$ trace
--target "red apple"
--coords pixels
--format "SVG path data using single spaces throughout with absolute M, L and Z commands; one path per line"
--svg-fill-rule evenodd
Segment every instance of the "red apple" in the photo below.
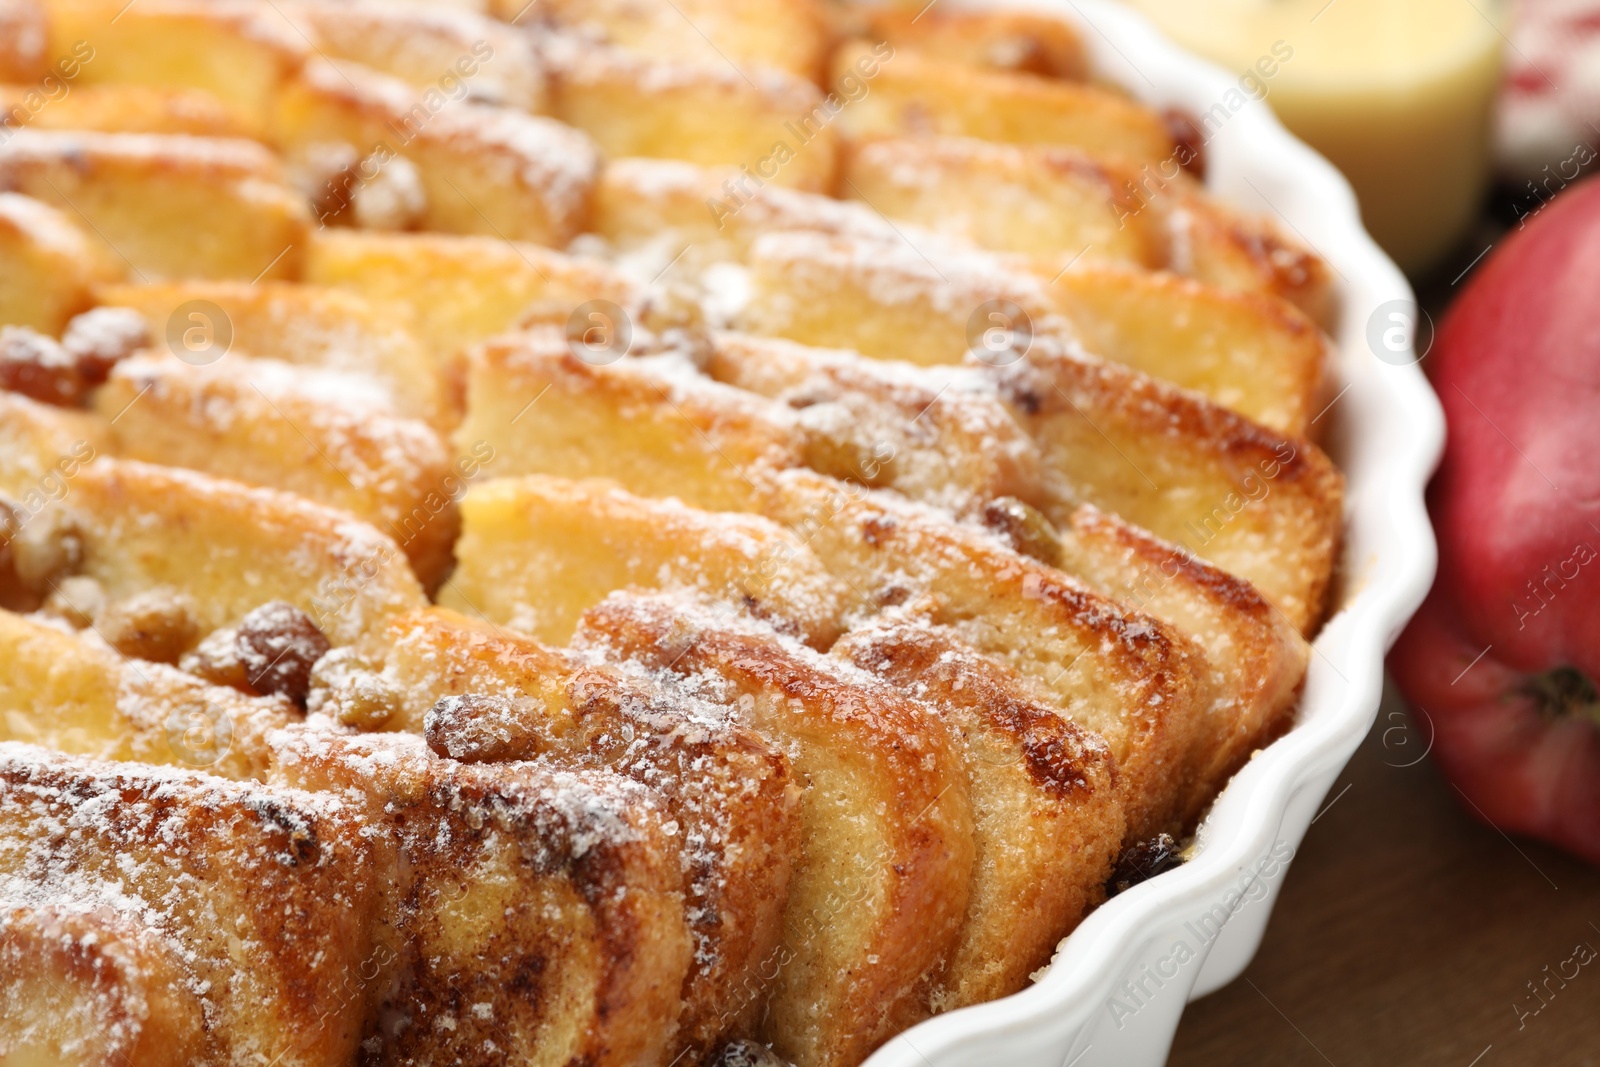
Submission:
M 1600 700 L 1593 680 L 1600 676 L 1600 180 L 1574 184 L 1502 242 L 1476 273 L 1441 324 L 1427 367 L 1447 414 L 1448 438 L 1443 463 L 1429 490 L 1428 505 L 1439 538 L 1440 572 L 1429 597 L 1393 651 L 1388 664 L 1405 694 L 1434 724 L 1436 758 L 1477 814 L 1507 831 L 1540 837 L 1600 864 Z

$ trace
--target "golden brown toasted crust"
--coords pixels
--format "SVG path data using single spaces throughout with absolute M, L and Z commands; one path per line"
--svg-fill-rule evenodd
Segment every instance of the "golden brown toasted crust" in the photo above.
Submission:
M 233 783 L 201 773 L 90 761 L 9 742 L 0 744 L 0 898 L 25 905 L 109 910 L 171 947 L 182 962 L 185 985 L 202 1000 L 204 1063 L 260 1062 L 343 1067 L 354 1057 L 364 1021 L 364 1003 L 350 992 L 369 953 L 375 894 L 373 845 L 362 836 L 356 812 L 334 799 L 254 784 Z
M 1122 367 L 1060 353 L 1039 352 L 1010 367 L 983 370 L 997 380 L 1014 415 L 1043 450 L 1048 501 L 1044 509 L 1058 525 L 1069 525 L 1071 511 L 1084 502 L 1117 514 L 1251 582 L 1304 633 L 1322 618 L 1329 577 L 1339 544 L 1343 510 L 1343 477 L 1324 453 L 1307 441 L 1278 435 L 1226 409 Z
M 1030 974 L 1048 962 L 1058 942 L 1099 899 L 1126 830 L 1114 762 L 1104 741 L 1071 723 L 1031 696 L 1014 674 L 994 660 L 977 653 L 949 631 L 911 621 L 882 620 L 846 635 L 832 651 L 934 709 L 962 744 L 973 808 L 975 853 L 971 890 L 961 938 L 939 983 L 928 995 L 933 1011 L 950 1010 L 1014 993 L 1024 987 Z
M 971 815 L 960 760 L 942 723 L 925 708 L 836 661 L 822 657 L 758 624 L 732 621 L 685 598 L 616 596 L 587 613 L 574 644 L 640 663 L 737 705 L 748 723 L 790 750 L 797 775 L 810 784 L 799 802 L 802 852 L 791 887 L 782 946 L 769 963 L 778 972 L 763 1031 L 781 1053 L 803 1067 L 855 1063 L 887 1036 L 927 1015 L 927 987 L 944 970 L 966 911 L 973 849 Z
M 712 706 L 665 699 L 524 637 L 437 608 L 401 614 L 346 656 L 329 657 L 320 664 L 310 706 L 364 726 L 426 734 L 434 750 L 471 763 L 551 757 L 606 765 L 657 790 L 682 831 L 685 898 L 696 957 L 683 982 L 684 1011 L 678 1044 L 709 1053 L 718 1039 L 749 1032 L 764 1003 L 762 971 L 778 941 L 789 876 L 798 847 L 794 781 L 785 755 Z M 365 713 L 374 686 L 391 695 L 381 719 Z M 468 697 L 432 715 L 438 700 Z
M 362 807 L 395 851 L 390 868 L 382 871 L 379 939 L 387 968 L 398 976 L 368 1020 L 369 1062 L 447 1062 L 477 1067 L 509 1063 L 627 1065 L 664 1063 L 676 1027 L 681 985 L 692 951 L 684 914 L 677 840 L 668 833 L 667 816 L 651 791 L 601 769 L 568 769 L 544 763 L 460 764 L 434 756 L 419 739 L 380 734 L 350 737 L 308 731 L 279 735 L 279 775 L 299 787 L 340 792 Z
M 78 910 L 69 904 L 8 905 L 0 898 L 0 1053 L 11 1062 L 46 1062 L 67 1067 L 93 1067 L 113 1063 L 130 1067 L 188 1067 L 205 1061 L 204 1023 L 200 999 L 185 983 L 186 972 L 178 957 L 179 948 L 126 916 L 103 909 Z
M 1292 305 L 1269 294 L 1221 290 L 1168 272 L 1142 272 L 1111 264 L 1081 264 L 1063 272 L 1049 264 L 1051 297 L 1085 346 L 1096 355 L 1132 366 L 1154 377 L 1197 392 L 1273 430 L 1292 436 L 1303 435 L 1321 402 L 1320 395 L 1329 345 L 1317 325 Z
M 1338 298 L 1330 268 L 1324 260 L 1284 234 L 1269 218 L 1247 216 L 1217 201 L 1192 193 L 1178 197 L 1168 210 L 1174 252 L 1173 269 L 1226 291 L 1270 293 L 1290 303 L 1327 331 L 1336 325 Z

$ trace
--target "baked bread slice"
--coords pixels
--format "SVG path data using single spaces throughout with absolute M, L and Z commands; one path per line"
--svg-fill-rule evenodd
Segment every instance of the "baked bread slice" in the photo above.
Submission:
M 1176 276 L 1087 265 L 1052 267 L 1043 278 L 998 259 L 919 248 L 902 240 L 893 243 L 800 231 L 773 231 L 756 240 L 750 250 L 750 299 L 732 318 L 739 328 L 819 346 L 852 349 L 873 357 L 928 365 L 958 363 L 970 357 L 991 366 L 1011 366 L 1031 353 L 1078 349 L 1194 391 L 1283 433 L 1301 435 L 1318 408 L 1326 345 L 1315 324 L 1288 305 L 1249 294 L 1225 293 Z
M 168 351 L 199 366 L 210 366 L 231 353 L 278 361 L 337 374 L 364 395 L 377 394 L 400 415 L 445 428 L 456 419 L 445 390 L 444 376 L 404 316 L 397 316 L 389 305 L 370 302 L 357 293 L 317 285 L 266 281 L 237 282 L 184 280 L 160 283 L 104 285 L 95 291 L 97 304 L 132 309 L 145 317 L 156 349 Z M 310 269 L 315 269 L 322 237 L 312 245 Z
M 801 438 L 804 464 L 817 472 L 881 488 L 891 488 L 915 500 L 944 507 L 963 517 L 979 516 L 988 503 L 1008 496 L 1042 506 L 1046 478 L 1039 449 L 1000 400 L 994 385 L 980 375 L 914 367 L 883 361 L 863 361 L 848 351 L 817 348 L 775 338 L 719 331 L 707 340 L 700 367 L 709 379 L 775 400 L 774 417 L 791 419 Z
M 801 851 L 790 889 L 781 945 L 768 964 L 777 970 L 762 1034 L 796 1064 L 817 1065 L 856 1062 L 887 1035 L 925 1016 L 928 989 L 947 965 L 966 911 L 973 857 L 972 817 L 963 768 L 947 729 L 927 709 L 836 659 L 814 653 L 759 624 L 746 624 L 686 599 L 612 597 L 585 615 L 575 645 L 655 670 L 657 682 L 735 705 L 748 725 L 789 749 L 797 777 L 808 783 L 798 806 Z
M 1110 262 L 1151 269 L 1166 265 L 1169 245 L 1157 211 L 1145 212 L 1135 182 L 1139 172 L 1093 155 L 1057 145 L 1014 145 L 963 137 L 910 137 L 864 138 L 853 143 L 841 171 L 845 194 L 894 218 L 992 250 L 1051 258 L 1082 252 L 1081 263 Z
M 1213 695 L 1205 653 L 1194 639 L 1153 616 L 1126 607 L 981 530 L 953 523 L 935 510 L 853 490 L 846 484 L 798 470 L 775 475 L 763 511 L 791 529 L 804 530 L 808 543 L 832 570 L 881 609 L 902 606 L 934 623 L 947 626 L 974 648 L 1009 665 L 1038 697 L 1081 726 L 1105 738 L 1119 767 L 1130 839 L 1142 840 L 1182 822 L 1185 764 Z
M 309 43 L 267 5 L 199 0 L 161 0 L 122 11 L 120 0 L 48 0 L 39 5 L 45 12 L 47 63 L 71 56 L 80 58 L 75 77 L 88 84 L 126 84 L 199 90 L 222 103 L 257 135 L 263 130 L 272 100 L 313 50 Z
M 82 614 L 92 604 L 115 611 L 135 598 L 156 598 L 161 613 L 186 636 L 174 643 L 178 653 L 192 650 L 206 634 L 236 624 L 268 602 L 288 602 L 306 616 L 332 645 L 348 644 L 395 613 L 424 603 L 421 587 L 394 541 L 353 517 L 294 496 L 185 471 L 130 461 L 105 459 L 84 466 L 73 479 L 71 493 L 45 507 L 13 541 L 13 552 L 26 559 L 24 586 L 39 596 L 58 595 L 71 613 Z M 64 584 L 70 578 L 88 579 L 90 583 Z
M 489 341 L 469 352 L 465 374 L 468 415 L 454 435 L 458 453 L 477 441 L 492 441 L 508 461 L 494 468 L 499 477 L 542 472 L 575 479 L 606 478 L 643 495 L 675 496 L 686 503 L 714 510 L 749 511 L 755 494 L 754 471 L 800 465 L 803 447 L 794 427 L 774 420 L 767 400 L 708 382 L 680 359 L 620 359 L 620 352 L 582 359 L 555 328 L 542 328 Z
M 837 158 L 837 137 L 823 92 L 812 81 L 770 68 L 741 69 L 730 63 L 714 66 L 589 43 L 565 34 L 552 36 L 546 49 L 553 75 L 553 115 L 590 135 L 608 157 L 641 156 L 684 160 L 705 165 L 757 167 L 780 184 L 822 193 L 832 187 Z
M 474 487 L 463 500 L 463 533 L 456 545 L 458 564 L 438 602 L 466 612 L 508 622 L 514 628 L 559 645 L 569 640 L 581 614 L 613 591 L 625 588 L 680 589 L 731 601 L 814 647 L 827 649 L 839 635 L 854 595 L 795 535 L 765 518 L 736 512 L 707 512 L 670 500 L 641 498 L 606 483 L 530 475 L 519 478 L 495 479 Z
M 403 614 L 350 650 L 320 660 L 308 701 L 312 710 L 361 729 L 423 733 L 433 752 L 469 764 L 489 764 L 548 757 L 564 763 L 608 767 L 656 791 L 679 830 L 682 889 L 695 958 L 683 978 L 681 1026 L 667 1059 L 687 1048 L 709 1054 L 720 1039 L 748 1034 L 760 1016 L 798 842 L 793 811 L 799 789 L 784 753 L 739 724 L 721 706 L 684 697 L 670 699 L 521 635 L 432 607 Z
M 245 280 L 296 277 L 311 225 L 310 210 L 287 185 L 280 163 L 266 148 L 249 140 L 171 135 L 22 129 L 10 135 L 0 153 L 0 187 L 46 202 L 72 217 L 102 246 L 101 258 L 140 281 L 183 276 Z
M 432 349 L 441 368 L 452 368 L 451 357 L 468 346 L 553 313 L 563 323 L 577 306 L 592 299 L 632 306 L 637 300 L 632 283 L 604 262 L 562 254 L 534 244 L 488 236 L 330 229 L 317 232 L 310 246 L 305 278 L 307 283 L 343 289 L 360 296 L 394 320 L 405 323 Z
M 269 138 L 289 157 L 314 166 L 319 145 L 345 144 L 357 145 L 356 174 L 346 189 L 336 188 L 318 216 L 327 223 L 351 208 L 361 217 L 361 191 L 382 180 L 393 192 L 367 223 L 383 229 L 405 229 L 415 226 L 447 233 L 481 234 L 562 246 L 580 231 L 599 160 L 589 138 L 562 123 L 514 109 L 468 105 L 432 108 L 420 102 L 412 85 L 360 66 L 319 58 L 305 63 L 275 100 L 269 123 Z
M 1332 326 L 1333 298 L 1330 272 L 1322 261 L 1284 236 L 1273 220 L 1240 213 L 1204 195 L 1190 172 L 1204 166 L 1195 149 L 1181 149 L 1155 167 L 1138 166 L 1062 144 L 1006 144 L 967 137 L 915 136 L 862 139 L 854 144 L 842 167 L 841 182 L 847 194 L 898 220 L 995 251 L 1039 257 L 1052 278 L 1067 262 L 1112 263 L 1171 271 L 1228 292 L 1269 294 L 1294 306 L 1326 329 Z
M 965 67 L 1023 73 L 1075 81 L 1087 80 L 1090 73 L 1085 47 L 1078 32 L 1056 18 L 1028 12 L 991 9 L 958 10 L 944 7 L 916 10 L 913 5 L 881 5 L 863 9 L 861 35 L 873 40 L 885 40 L 897 49 L 911 49 L 924 56 Z
M 1072 724 L 1029 693 L 1015 674 L 974 650 L 949 630 L 910 619 L 882 619 L 847 634 L 831 651 L 912 696 L 944 719 L 964 756 L 974 829 L 973 875 L 962 932 L 937 986 L 927 996 L 931 1011 L 947 1011 L 985 1001 L 1017 987 L 1048 961 L 1059 940 L 1099 898 L 1122 843 L 1125 826 L 1114 761 L 1104 740 Z
M 621 255 L 659 261 L 658 272 L 681 255 L 669 278 L 693 277 L 694 268 L 746 260 L 750 244 L 765 231 L 798 229 L 895 240 L 895 225 L 863 204 L 774 184 L 752 182 L 736 165 L 699 165 L 676 159 L 625 157 L 608 162 L 596 186 L 592 230 Z
M 63 1027 L 101 1011 L 134 1013 L 129 1031 L 96 1034 L 115 1051 L 171 1038 L 196 1050 L 199 1062 L 259 1062 L 342 1067 L 354 1059 L 368 1012 L 361 969 L 370 956 L 377 904 L 377 846 L 362 833 L 357 811 L 335 798 L 252 783 L 234 783 L 196 771 L 96 761 L 0 741 L 0 913 L 35 941 L 52 925 L 79 938 L 77 953 L 67 944 L 0 971 L 0 1001 L 8 1004 L 0 1031 L 26 1042 L 32 1026 Z M 116 965 L 89 976 L 81 953 L 94 958 L 97 929 L 110 928 L 116 940 L 101 949 L 113 961 L 118 943 L 139 946 Z
M 5 445 L 0 460 L 0 495 L 28 515 L 40 512 L 51 497 L 63 496 L 64 490 L 57 486 L 69 482 L 86 463 L 111 451 L 109 426 L 93 414 L 37 401 L 17 392 L 0 390 L 0 444 Z M 15 523 L 6 524 L 9 533 Z
M 202 1003 L 186 986 L 178 947 L 126 917 L 54 903 L 34 904 L 0 901 L 0 1025 L 0 1046 L 11 1060 L 88 1067 L 113 1062 L 135 1067 L 171 1067 L 198 1062 L 206 1055 Z
M 1311 442 L 1275 434 L 1223 407 L 1115 366 L 1060 353 L 1037 353 L 1024 363 L 983 371 L 996 382 L 1010 411 L 1041 449 L 1041 464 L 1048 473 L 1045 512 L 1060 525 L 1080 503 L 1118 514 L 1232 573 L 1245 577 L 1302 633 L 1310 633 L 1325 615 L 1332 570 L 1341 542 L 1344 479 L 1325 454 Z
M 362 1052 L 380 1062 L 448 1062 L 472 1065 L 511 1062 L 625 1064 L 665 1062 L 679 1014 L 679 992 L 692 952 L 684 911 L 676 834 L 652 791 L 603 770 L 524 762 L 467 766 L 436 757 L 419 738 L 388 735 L 350 737 L 309 730 L 282 736 L 275 777 L 296 787 L 331 794 L 364 814 L 372 835 L 386 846 L 374 877 L 377 899 L 372 933 L 381 977 L 364 990 L 379 1000 L 367 1013 Z
M 181 134 L 218 138 L 244 138 L 252 135 L 249 124 L 240 120 L 234 111 L 210 94 L 199 90 L 134 84 L 89 84 L 76 86 L 70 93 L 52 101 L 50 106 L 32 110 L 29 105 L 38 101 L 38 90 L 19 85 L 0 86 L 0 111 L 7 113 L 15 126 L 45 129 L 128 133 Z
M 13 192 L 0 192 L 0 322 L 58 334 L 72 316 L 94 305 L 93 287 L 116 276 L 120 267 L 113 257 L 77 224 L 66 207 L 56 208 L 42 201 Z
M 313 40 L 325 56 L 352 61 L 405 82 L 423 94 L 429 90 L 475 103 L 503 106 L 538 114 L 548 112 L 548 80 L 534 40 L 502 21 L 467 10 L 430 4 L 392 5 L 361 0 L 331 4 L 274 4 L 274 8 L 304 39 Z
M 895 55 L 872 82 L 871 91 L 841 114 L 841 123 L 852 138 L 902 134 L 939 134 L 969 136 L 1004 143 L 1068 144 L 1129 161 L 1135 165 L 1156 164 L 1172 156 L 1175 146 L 1170 132 L 1157 114 L 1114 92 L 1090 85 L 1041 78 L 1033 75 L 953 64 L 911 48 Z M 871 49 L 864 41 L 842 45 L 833 58 L 832 77 L 836 88 Z
M 716 70 L 763 68 L 783 71 L 814 81 L 820 76 L 831 30 L 817 0 L 757 0 L 737 5 L 711 0 L 556 0 L 525 11 L 520 23 L 543 23 L 588 39 L 597 40 L 643 55 L 670 56 L 676 61 Z
M 196 471 L 289 493 L 352 514 L 394 539 L 425 588 L 434 589 L 449 570 L 451 551 L 458 529 L 455 501 L 464 489 L 464 469 L 452 461 L 439 434 L 427 424 L 391 413 L 384 395 L 363 395 L 361 378 L 317 372 L 276 361 L 236 356 L 225 365 L 196 365 L 171 354 L 145 354 L 120 361 L 94 399 L 95 407 L 110 423 L 117 454 L 131 460 Z
M 267 734 L 301 719 L 300 711 L 283 696 L 253 696 L 205 682 L 163 663 L 124 657 L 103 643 L 113 639 L 135 653 L 141 644 L 162 639 L 153 628 L 140 630 L 138 619 L 101 614 L 84 637 L 23 615 L 0 610 L 0 730 L 0 740 L 24 742 L 86 757 L 202 769 L 232 779 L 264 778 L 270 762 Z

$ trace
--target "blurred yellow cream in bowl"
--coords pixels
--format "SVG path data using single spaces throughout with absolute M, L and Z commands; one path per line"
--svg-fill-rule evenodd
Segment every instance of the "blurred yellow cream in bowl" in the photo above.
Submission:
M 1290 130 L 1329 158 L 1355 186 L 1367 228 L 1406 272 L 1420 273 L 1435 265 L 1463 235 L 1480 208 L 1490 166 L 1491 108 L 1501 74 L 1505 6 L 1496 0 L 1128 0 L 1182 45 L 1230 69 L 1254 72 L 1265 58 L 1276 68 L 1270 77 L 1251 79 Z

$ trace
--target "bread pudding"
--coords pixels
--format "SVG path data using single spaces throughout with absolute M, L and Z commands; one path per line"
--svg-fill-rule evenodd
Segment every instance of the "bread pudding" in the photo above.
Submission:
M 1157 838 L 1189 834 L 1226 780 L 1292 720 L 1342 536 L 1342 476 L 1317 444 L 1335 292 L 1326 264 L 1272 223 L 1215 201 L 1204 188 L 1204 126 L 1098 82 L 1076 29 L 1043 15 L 819 0 L 381 3 L 376 0 L 0 0 L 0 676 L 0 1064 L 789 1064 L 848 1067 L 923 1018 L 1020 991 L 1107 889 L 1120 856 Z

